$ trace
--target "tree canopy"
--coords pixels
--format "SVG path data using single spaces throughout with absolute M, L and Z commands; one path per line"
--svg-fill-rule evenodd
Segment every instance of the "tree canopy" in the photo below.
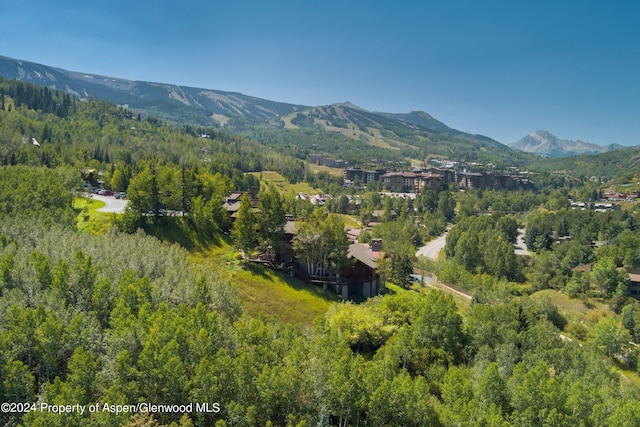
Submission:
M 613 212 L 573 211 L 567 207 L 567 193 L 558 189 L 545 194 L 426 191 L 414 200 L 396 199 L 371 191 L 350 195 L 346 189 L 328 208 L 315 208 L 262 183 L 250 172 L 273 166 L 294 183 L 308 174 L 299 154 L 324 135 L 306 135 L 297 154 L 280 154 L 248 139 L 216 129 L 177 128 L 100 101 L 79 102 L 67 95 L 21 83 L 0 81 L 0 401 L 11 404 L 99 405 L 100 410 L 60 414 L 53 411 L 2 410 L 2 425 L 68 426 L 139 425 L 191 426 L 226 425 L 363 425 L 367 426 L 554 425 L 615 426 L 637 424 L 639 387 L 621 375 L 620 367 L 637 372 L 638 350 L 630 341 L 640 336 L 640 307 L 627 299 L 628 269 L 638 267 L 639 210 L 632 208 Z M 233 280 L 274 288 L 274 276 L 259 267 L 248 267 L 237 258 L 231 243 L 248 252 L 274 245 L 282 235 L 287 213 L 296 216 L 300 223 L 292 246 L 310 275 L 338 273 L 349 261 L 344 217 L 332 211 L 348 212 L 370 223 L 379 209 L 382 223 L 362 236 L 382 239 L 389 255 L 388 276 L 406 287 L 360 302 L 333 303 L 323 315 L 306 325 L 284 323 L 249 314 L 245 303 L 255 295 L 243 295 Z M 414 263 L 414 247 L 443 231 L 448 221 L 455 222 L 447 237 L 446 261 L 433 263 L 435 275 L 476 291 L 470 304 L 455 300 L 452 294 L 402 282 Z M 130 208 L 104 233 L 78 232 L 78 198 L 94 185 L 127 192 Z M 552 286 L 586 301 L 610 302 L 582 325 L 563 315 L 551 299 L 528 294 Z M 233 227 L 221 202 L 231 191 L 258 191 L 258 205 L 243 195 Z M 179 405 L 179 410 L 114 412 L 109 405 L 135 405 L 143 403 Z M 534 256 L 518 259 L 512 250 L 519 227 L 524 225 Z M 337 180 L 319 176 L 316 182 L 339 187 Z M 177 245 L 191 236 L 203 246 Z M 339 135 L 324 142 L 338 151 Z M 314 291 L 291 280 L 289 289 Z M 591 269 L 574 269 L 585 262 L 592 262 Z M 572 239 L 559 245 L 557 237 L 565 235 Z

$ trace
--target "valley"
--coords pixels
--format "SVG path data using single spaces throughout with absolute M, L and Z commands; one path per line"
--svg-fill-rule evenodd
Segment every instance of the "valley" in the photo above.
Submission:
M 259 100 L 240 94 L 206 95 L 222 105 L 196 113 L 196 90 L 75 74 L 22 63 L 22 75 L 41 80 L 53 76 L 79 94 L 99 88 L 112 96 L 131 90 L 172 93 L 170 108 L 156 115 L 133 108 L 133 101 L 114 103 L 15 80 L 0 79 L 0 367 L 4 379 L 0 394 L 3 401 L 56 402 L 67 404 L 165 402 L 186 407 L 193 402 L 219 402 L 219 413 L 75 413 L 66 417 L 50 412 L 2 413 L 6 425 L 441 425 L 623 425 L 634 422 L 638 408 L 638 342 L 640 338 L 640 201 L 640 170 L 637 149 L 550 159 L 519 153 L 487 137 L 456 131 L 425 113 L 373 113 L 347 103 L 317 108 Z M 95 187 L 127 198 L 89 196 Z M 217 113 L 229 120 L 198 122 Z

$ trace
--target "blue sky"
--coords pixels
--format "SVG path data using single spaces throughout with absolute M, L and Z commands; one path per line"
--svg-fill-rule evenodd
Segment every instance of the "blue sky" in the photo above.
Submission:
M 511 143 L 538 129 L 545 129 L 563 139 L 577 139 L 600 144 L 639 145 L 640 137 L 640 4 L 637 0 L 585 1 L 452 0 L 286 1 L 253 0 L 213 1 L 98 1 L 0 0 L 2 23 L 0 54 L 66 69 L 117 77 L 240 92 L 265 99 L 309 105 L 319 105 L 349 101 L 372 111 L 399 112 L 423 110 L 452 127 Z

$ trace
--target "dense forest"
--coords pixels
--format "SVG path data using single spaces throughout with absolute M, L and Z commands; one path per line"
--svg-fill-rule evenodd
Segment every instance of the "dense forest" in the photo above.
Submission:
M 601 191 L 586 180 L 542 191 L 426 191 L 414 200 L 345 188 L 324 210 L 276 190 L 248 172 L 279 171 L 291 185 L 307 178 L 341 189 L 331 178 L 312 178 L 302 156 L 217 129 L 175 127 L 95 99 L 81 102 L 62 94 L 13 81 L 0 81 L 0 393 L 2 425 L 56 426 L 153 425 L 198 426 L 316 425 L 427 426 L 635 426 L 640 412 L 637 339 L 640 334 L 640 304 L 628 296 L 626 271 L 640 267 L 640 212 L 637 202 L 612 212 L 571 210 L 569 198 Z M 261 267 L 240 262 L 234 245 L 248 253 L 275 244 L 286 214 L 306 219 L 300 236 L 326 236 L 327 262 L 344 263 L 344 220 L 379 224 L 361 234 L 361 241 L 382 238 L 390 258 L 381 264 L 389 292 L 365 301 L 332 303 L 327 311 L 308 323 L 287 323 L 252 314 L 228 270 L 237 264 L 256 282 L 268 274 Z M 79 231 L 87 185 L 128 192 L 128 212 L 112 216 L 106 232 Z M 600 304 L 604 308 L 582 322 L 564 312 L 549 296 L 538 297 L 537 291 L 553 291 L 586 305 Z M 405 280 L 415 267 L 473 295 L 471 302 Z M 258 191 L 259 209 L 251 209 L 246 199 L 234 226 L 221 209 L 223 198 L 234 191 Z M 444 257 L 437 261 L 415 260 L 415 248 L 449 228 Z M 511 248 L 522 227 L 531 255 L 517 258 Z M 198 259 L 227 248 L 229 254 L 203 263 Z M 311 257 L 317 253 L 299 238 L 299 251 Z M 571 240 L 558 245 L 557 238 L 571 235 Z M 589 272 L 575 269 L 591 262 Z

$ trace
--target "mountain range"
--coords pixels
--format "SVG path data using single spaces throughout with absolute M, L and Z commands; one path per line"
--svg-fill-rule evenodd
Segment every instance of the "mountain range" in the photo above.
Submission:
M 140 81 L 136 81 L 66 70 L 26 61 L 0 56 L 0 76 L 9 79 L 15 79 L 63 91 L 83 99 L 90 97 L 107 101 L 173 122 L 207 125 L 226 124 L 231 118 L 240 117 L 249 121 L 268 122 L 300 109 L 304 109 L 309 107 L 271 101 L 244 95 L 238 93 Z
M 423 159 L 431 154 L 447 156 L 453 151 L 466 153 L 470 160 L 477 160 L 479 152 L 489 150 L 497 153 L 503 158 L 514 155 L 512 149 L 544 156 L 556 157 L 585 153 L 597 153 L 619 148 L 615 146 L 602 147 L 580 141 L 561 140 L 545 131 L 534 132 L 509 147 L 489 137 L 460 131 L 450 127 L 423 111 L 400 113 L 371 112 L 348 102 L 324 106 L 309 106 L 272 101 L 245 95 L 241 93 L 124 79 L 66 70 L 26 61 L 0 56 L 0 77 L 15 79 L 63 91 L 83 99 L 91 97 L 103 100 L 178 124 L 225 127 L 233 131 L 245 131 L 249 129 L 319 129 L 341 133 L 346 138 L 365 142 L 369 145 L 389 150 L 402 151 L 409 158 Z
M 362 129 L 369 126 L 404 127 L 423 130 L 433 133 L 442 133 L 494 146 L 503 146 L 499 142 L 484 136 L 470 134 L 453 129 L 424 112 L 413 112 L 401 114 L 370 112 L 348 102 L 326 106 L 316 107 L 284 103 L 257 98 L 239 93 L 141 81 L 136 81 L 66 70 L 26 61 L 0 56 L 0 76 L 9 79 L 15 79 L 63 91 L 83 99 L 90 97 L 107 101 L 173 122 L 233 127 L 238 125 L 255 124 L 297 128 L 312 125 L 333 128 L 343 126 L 348 122 Z
M 617 144 L 603 146 L 579 140 L 564 140 L 559 138 L 545 130 L 538 130 L 509 145 L 511 148 L 545 157 L 567 157 L 582 154 L 596 154 L 628 148 Z

